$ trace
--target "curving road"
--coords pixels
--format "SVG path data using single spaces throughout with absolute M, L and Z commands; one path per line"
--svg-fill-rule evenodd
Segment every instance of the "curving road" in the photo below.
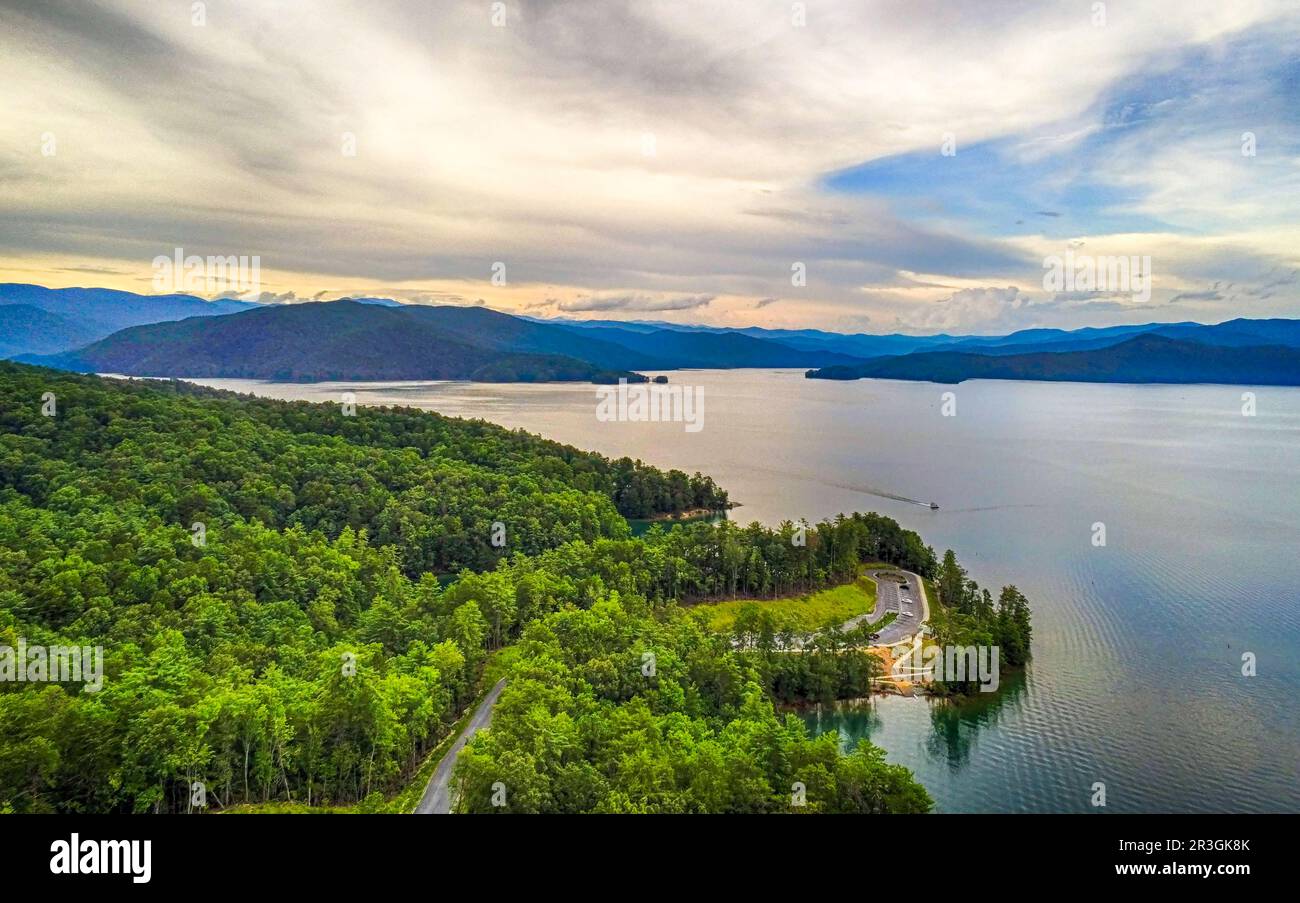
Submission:
M 416 809 L 414 814 L 451 814 L 451 798 L 450 781 L 459 753 L 478 731 L 490 725 L 493 709 L 506 683 L 504 678 L 498 681 L 476 708 L 469 722 L 436 768 Z
M 866 575 L 877 584 L 877 597 L 874 609 L 845 622 L 841 628 L 847 631 L 866 621 L 875 621 L 891 610 L 900 616 L 879 631 L 880 637 L 874 644 L 891 646 L 908 642 L 929 618 L 929 606 L 922 579 L 915 573 L 896 568 L 873 570 Z M 490 727 L 493 709 L 507 682 L 504 678 L 497 682 L 476 708 L 468 723 L 436 768 L 416 809 L 415 814 L 450 814 L 452 802 L 450 780 L 460 752 L 479 730 Z M 907 577 L 906 587 L 887 577 L 891 574 Z M 912 613 L 912 618 L 903 617 L 903 613 Z
M 867 576 L 877 584 L 877 598 L 873 611 L 859 615 L 845 622 L 841 628 L 847 631 L 866 621 L 875 621 L 891 610 L 900 616 L 879 631 L 880 635 L 874 644 L 891 646 L 908 642 L 929 618 L 929 606 L 922 579 L 915 573 L 896 568 L 871 570 Z M 497 682 L 476 708 L 469 722 L 436 768 L 416 809 L 415 814 L 450 814 L 452 802 L 450 780 L 460 752 L 479 730 L 490 727 L 493 709 L 507 682 L 504 678 Z M 887 577 L 891 574 L 906 576 L 906 587 Z M 912 613 L 912 618 L 903 617 L 903 613 Z
M 875 607 L 871 612 L 860 615 L 844 623 L 841 629 L 849 630 L 864 622 L 876 621 L 891 611 L 898 613 L 898 617 L 879 631 L 881 637 L 873 643 L 880 645 L 895 645 L 908 641 L 928 619 L 929 609 L 923 581 L 917 574 L 897 568 L 871 570 L 868 575 L 877 585 L 877 595 Z M 906 577 L 907 584 L 906 588 L 888 577 L 891 573 Z M 909 612 L 913 617 L 902 617 Z

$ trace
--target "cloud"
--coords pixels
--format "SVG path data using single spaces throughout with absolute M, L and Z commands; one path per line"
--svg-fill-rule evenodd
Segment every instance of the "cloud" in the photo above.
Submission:
M 1195 292 L 1183 292 L 1178 294 L 1171 298 L 1169 303 L 1176 303 L 1182 301 L 1215 301 L 1220 300 L 1224 297 L 1218 290 L 1206 290 Z
M 1015 313 L 1031 302 L 1017 287 L 987 287 L 962 289 L 945 298 L 940 299 L 908 324 L 913 327 L 944 332 L 968 332 L 976 329 L 997 327 L 1011 322 Z
M 792 27 L 786 6 L 758 14 L 748 3 L 512 2 L 505 28 L 493 28 L 481 0 L 318 0 L 307 17 L 290 4 L 225 0 L 196 28 L 185 3 L 12 0 L 0 5 L 0 81 L 6 93 L 1 135 L 0 272 L 69 272 L 68 259 L 102 268 L 106 282 L 136 289 L 152 258 L 179 246 L 198 254 L 258 255 L 277 304 L 343 295 L 328 284 L 416 303 L 482 303 L 516 311 L 544 296 L 564 310 L 682 311 L 710 319 L 784 300 L 764 317 L 791 326 L 933 318 L 933 295 L 916 281 L 976 292 L 981 286 L 1034 285 L 1040 259 L 1028 240 L 1160 231 L 1217 240 L 1224 254 L 1164 267 L 1172 296 L 1257 265 L 1295 268 L 1300 195 L 1293 59 L 1300 15 L 1286 3 L 1132 0 L 1100 32 L 1076 5 L 1001 4 L 967 17 L 940 0 L 810 6 L 806 27 Z M 1296 285 L 1280 284 L 1249 297 L 1274 313 L 1296 303 Z M 964 296 L 946 309 L 961 322 L 1008 313 Z M 1258 156 L 1241 157 L 1240 133 L 1258 135 Z M 808 284 L 792 291 L 792 263 L 806 265 Z M 958 137 L 955 158 L 938 154 L 944 132 Z M 872 177 L 853 187 L 837 177 L 866 167 Z M 508 283 L 490 282 L 495 262 L 506 263 Z M 42 154 L 43 134 L 57 138 L 57 154 Z M 1037 304 L 1010 309 L 1023 316 L 1050 312 Z M 1092 315 L 1060 305 L 1058 317 Z
M 612 296 L 588 297 L 562 301 L 557 304 L 557 309 L 564 312 L 622 311 L 655 312 L 692 310 L 707 306 L 713 301 L 715 296 L 709 295 L 700 295 L 673 297 L 652 297 L 641 295 L 620 295 Z
M 110 267 L 81 265 L 83 266 L 79 266 L 59 267 L 60 272 L 93 274 L 98 275 L 121 276 L 130 275 L 130 271 L 122 269 Z
M 263 304 L 289 304 L 304 303 L 317 299 L 311 298 L 301 298 L 292 290 L 278 293 L 267 291 L 262 291 L 255 297 L 250 297 L 249 293 L 231 290 L 222 292 L 215 295 L 215 299 L 233 299 L 253 302 Z

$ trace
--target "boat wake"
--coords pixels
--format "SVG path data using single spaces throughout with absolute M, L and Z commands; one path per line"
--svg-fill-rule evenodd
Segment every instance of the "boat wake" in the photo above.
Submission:
M 924 501 L 894 493 L 869 485 L 831 481 L 820 477 L 802 474 L 795 474 L 782 470 L 750 466 L 749 469 L 756 470 L 789 477 L 793 477 L 833 488 L 842 489 L 882 498 L 915 505 L 932 510 L 937 510 L 939 506 L 932 502 Z

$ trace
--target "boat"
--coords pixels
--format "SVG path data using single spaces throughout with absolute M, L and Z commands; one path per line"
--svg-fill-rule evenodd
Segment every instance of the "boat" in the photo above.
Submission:
M 930 501 L 929 506 L 931 510 L 939 510 L 939 506 L 935 503 Z

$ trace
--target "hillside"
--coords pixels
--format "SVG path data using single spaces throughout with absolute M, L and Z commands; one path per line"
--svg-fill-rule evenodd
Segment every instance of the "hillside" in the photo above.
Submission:
M 603 329 L 639 333 L 653 333 L 667 331 L 721 335 L 736 334 L 781 345 L 785 348 L 862 359 L 892 354 L 901 354 L 925 348 L 932 348 L 966 338 L 944 334 L 919 336 L 898 334 L 873 335 L 865 334 L 844 334 L 815 329 L 780 329 L 754 326 L 737 328 L 655 321 L 577 320 L 555 318 L 536 322 L 560 325 L 570 329 L 587 330 Z
M 14 355 L 20 361 L 69 370 L 144 376 L 234 377 L 300 380 L 463 379 L 492 382 L 523 381 L 644 381 L 636 369 L 767 367 L 806 367 L 858 362 L 857 358 L 829 352 L 804 351 L 734 332 L 633 331 L 599 327 L 576 329 L 534 321 L 479 307 L 388 305 L 360 299 L 258 307 L 219 318 L 199 318 L 129 327 L 74 351 Z
M 231 300 L 209 301 L 189 295 L 143 295 L 101 288 L 76 288 L 52 289 L 35 285 L 11 283 L 0 285 L 0 321 L 6 341 L 0 347 L 0 357 L 11 357 L 23 354 L 45 354 L 74 349 L 128 327 L 200 316 L 218 316 L 257 308 L 257 304 Z M 10 325 L 26 314 L 15 314 L 13 308 L 39 309 L 48 315 L 41 330 L 33 333 L 11 332 Z
M 1033 352 L 1084 350 L 1114 346 L 1140 335 L 1152 335 L 1210 345 L 1245 347 L 1271 345 L 1300 347 L 1300 321 L 1281 319 L 1237 319 L 1217 324 L 1187 322 L 1094 328 L 1090 327 L 1069 331 L 1057 329 L 1030 329 L 996 337 L 968 337 L 927 349 L 933 351 L 966 351 L 986 355 L 1026 354 Z
M 607 327 L 582 328 L 583 335 L 594 335 L 655 360 L 654 369 L 703 368 L 790 367 L 828 366 L 851 363 L 858 359 L 852 356 L 823 350 L 808 351 L 792 348 L 779 342 L 757 338 L 734 331 L 719 332 L 666 329 L 648 332 Z
M 645 380 L 636 370 L 794 368 L 809 370 L 814 378 L 849 379 L 871 376 L 951 382 L 969 378 L 1041 379 L 1136 382 L 1242 382 L 1291 384 L 1293 367 L 1283 348 L 1300 348 L 1300 319 L 1238 319 L 1216 324 L 1188 322 L 1154 323 L 1077 329 L 1031 328 L 1004 335 L 843 335 L 812 329 L 735 328 L 639 321 L 541 319 L 517 316 L 481 307 L 413 305 L 380 298 L 273 305 L 204 300 L 184 295 L 148 296 L 102 289 L 45 289 L 38 285 L 0 285 L 0 357 L 69 370 L 148 376 L 237 377 L 303 381 L 455 379 L 496 382 Z M 1166 340 L 1175 344 L 1138 344 L 1136 357 L 1127 344 L 1139 338 Z M 1221 349 L 1209 355 L 1178 347 L 1186 344 Z
M 659 354 L 680 352 L 692 361 L 677 366 L 725 366 L 717 363 L 700 364 L 698 360 L 724 361 L 730 348 L 711 345 L 717 337 L 743 336 L 766 343 L 767 361 L 754 351 L 761 345 L 740 346 L 735 360 L 758 360 L 762 363 L 729 364 L 733 366 L 785 366 L 767 362 L 776 358 L 771 346 L 780 345 L 788 361 L 790 351 L 814 352 L 823 357 L 821 364 L 792 364 L 788 366 L 831 366 L 861 360 L 923 352 L 953 351 L 992 355 L 1026 354 L 1031 352 L 1080 350 L 1109 347 L 1145 333 L 1213 345 L 1257 346 L 1262 345 L 1300 346 L 1300 319 L 1240 319 L 1213 324 L 1191 322 L 1151 323 L 1067 330 L 1056 328 L 1031 328 L 1000 335 L 966 335 L 842 334 L 813 329 L 792 330 L 757 327 L 731 328 L 658 322 L 595 320 L 536 320 L 532 321 L 593 335 L 634 348 L 653 348 Z M 711 337 L 715 339 L 673 339 L 672 333 Z M 746 347 L 752 357 L 743 357 Z
M 28 353 L 45 354 L 53 353 L 90 342 L 100 337 L 99 331 L 79 320 L 53 313 L 35 306 L 23 304 L 0 304 L 0 359 Z
M 849 380 L 864 378 L 879 378 L 954 383 L 969 379 L 995 379 L 1133 383 L 1211 383 L 1257 385 L 1300 385 L 1300 349 L 1275 345 L 1255 347 L 1214 346 L 1144 334 L 1109 347 L 1088 350 L 995 355 L 946 351 L 922 352 L 868 361 L 863 364 L 809 371 L 808 378 Z
M 283 380 L 348 380 L 469 379 L 487 381 L 612 381 L 622 377 L 636 382 L 645 378 L 623 370 L 608 370 L 575 358 L 552 354 L 508 353 L 447 338 L 438 325 L 408 308 L 339 301 L 262 307 L 225 317 L 193 319 L 128 328 L 75 352 L 50 356 L 25 356 L 20 360 L 67 370 L 147 376 L 264 378 Z
M 433 306 L 412 306 L 404 308 L 406 313 L 435 329 L 444 337 L 470 345 L 514 353 L 560 355 L 585 361 L 598 367 L 617 370 L 656 369 L 669 369 L 664 360 L 651 353 L 640 353 L 625 345 L 607 341 L 598 336 L 574 332 L 557 326 L 544 324 L 481 307 Z
M 698 523 L 631 538 L 623 511 L 726 506 L 726 495 L 708 479 L 590 454 L 518 431 L 406 409 L 368 407 L 345 417 L 337 405 L 278 402 L 172 382 L 111 380 L 0 363 L 0 612 L 0 646 L 28 642 L 96 648 L 101 667 L 85 681 L 22 681 L 0 693 L 0 811 L 23 813 L 159 813 L 192 811 L 193 780 L 205 784 L 211 809 L 281 802 L 322 812 L 342 804 L 373 812 L 401 787 L 474 702 L 489 655 L 518 642 L 492 726 L 462 753 L 463 809 L 489 806 L 477 789 L 508 774 L 513 812 L 785 812 L 793 773 L 825 775 L 810 794 L 808 812 L 927 812 L 932 801 L 908 771 L 865 742 L 845 754 L 834 736 L 812 737 L 773 703 L 865 695 L 876 672 L 875 656 L 855 646 L 782 656 L 712 631 L 676 601 L 807 592 L 853 579 L 865 555 L 894 548 L 899 565 L 933 572 L 934 552 L 888 517 L 854 514 L 816 525 L 817 543 L 795 543 L 792 524 L 777 530 Z M 657 680 L 636 680 L 647 647 L 659 655 Z M 562 738 L 564 755 L 538 755 L 537 736 Z M 37 401 L 45 391 L 59 398 L 56 416 L 45 416 Z M 660 742 L 628 744 L 628 725 Z M 504 525 L 504 548 L 490 538 Z

